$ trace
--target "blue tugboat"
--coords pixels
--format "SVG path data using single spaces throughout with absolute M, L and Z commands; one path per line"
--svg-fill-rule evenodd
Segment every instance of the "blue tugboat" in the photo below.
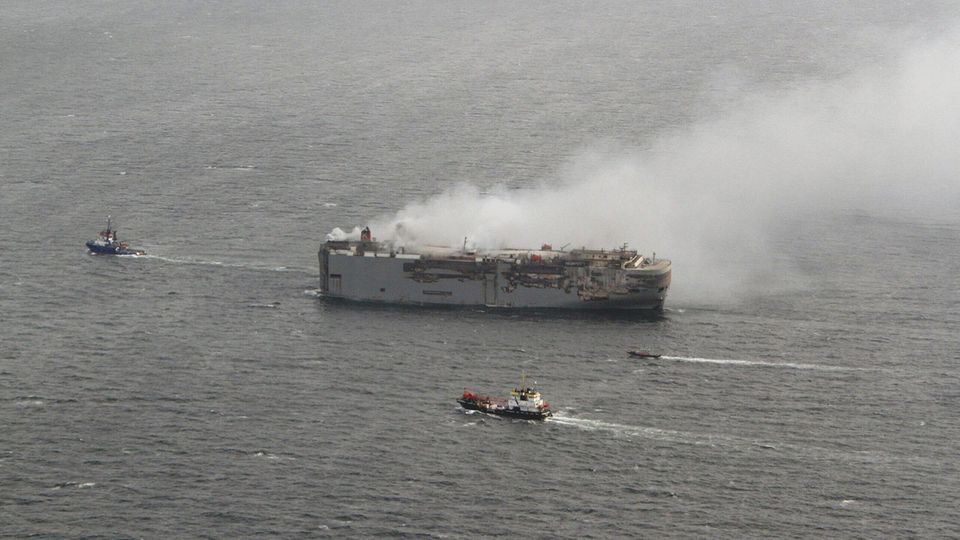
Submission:
M 117 231 L 112 229 L 111 224 L 111 217 L 108 215 L 107 228 L 99 233 L 97 238 L 86 242 L 86 246 L 92 254 L 103 255 L 145 255 L 145 251 L 130 248 L 127 242 L 122 242 L 117 239 Z

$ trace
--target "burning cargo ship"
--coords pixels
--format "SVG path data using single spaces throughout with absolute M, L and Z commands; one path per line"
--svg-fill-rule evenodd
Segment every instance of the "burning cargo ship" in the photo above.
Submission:
M 323 296 L 360 301 L 417 305 L 483 306 L 501 308 L 540 308 L 662 310 L 671 279 L 671 261 L 646 256 L 625 247 L 613 250 L 593 249 L 554 250 L 549 244 L 537 249 L 506 249 L 486 251 L 431 247 L 414 252 L 376 241 L 367 227 L 358 240 L 328 239 L 319 249 L 320 289 Z

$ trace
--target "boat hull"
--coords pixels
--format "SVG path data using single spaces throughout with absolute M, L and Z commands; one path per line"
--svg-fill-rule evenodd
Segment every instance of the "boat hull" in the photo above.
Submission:
M 144 251 L 106 244 L 100 244 L 94 241 L 86 241 L 86 246 L 92 254 L 101 255 L 145 255 Z
M 548 409 L 535 412 L 489 406 L 486 406 L 473 400 L 467 399 L 458 399 L 458 403 L 465 409 L 470 410 L 474 410 L 498 416 L 531 420 L 543 420 L 553 415 Z
M 501 308 L 551 308 L 585 310 L 662 310 L 671 279 L 670 261 L 664 260 L 642 269 L 634 270 L 615 267 L 592 267 L 573 263 L 548 265 L 520 264 L 483 258 L 431 259 L 411 255 L 378 253 L 350 254 L 322 248 L 319 253 L 321 293 L 326 297 L 367 302 L 429 306 L 467 306 Z

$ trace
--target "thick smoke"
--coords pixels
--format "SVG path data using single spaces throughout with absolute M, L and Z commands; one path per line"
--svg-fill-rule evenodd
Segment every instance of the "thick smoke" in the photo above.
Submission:
M 960 167 L 960 31 L 944 39 L 917 44 L 889 64 L 873 66 L 838 81 L 750 97 L 717 118 L 662 139 L 645 151 L 607 148 L 584 153 L 567 164 L 554 179 L 533 190 L 484 193 L 466 184 L 426 201 L 412 204 L 372 225 L 378 237 L 404 245 L 436 244 L 459 247 L 466 238 L 475 247 L 532 247 L 548 241 L 554 245 L 613 247 L 625 241 L 649 255 L 651 251 L 674 260 L 675 291 L 718 300 L 758 277 L 767 259 L 770 227 L 786 218 L 798 218 L 824 210 L 849 209 L 876 212 L 931 211 L 957 205 Z

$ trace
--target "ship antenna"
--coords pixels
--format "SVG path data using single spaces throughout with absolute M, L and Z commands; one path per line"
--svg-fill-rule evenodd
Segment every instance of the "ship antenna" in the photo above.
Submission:
M 465 235 L 464 239 L 462 251 L 465 255 L 466 252 L 466 248 L 468 236 L 467 238 Z

